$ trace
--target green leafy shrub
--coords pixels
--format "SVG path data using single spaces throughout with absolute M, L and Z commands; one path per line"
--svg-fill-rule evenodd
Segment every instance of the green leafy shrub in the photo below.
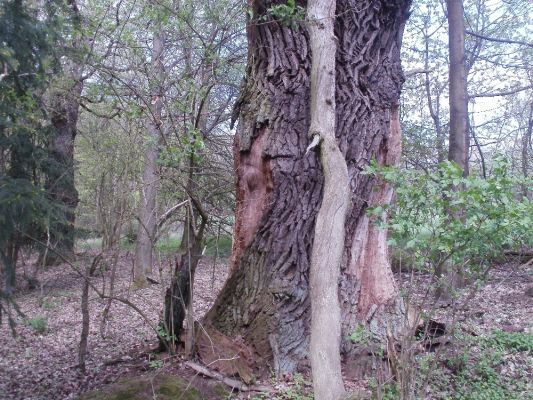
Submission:
M 482 344 L 485 349 L 494 348 L 502 351 L 505 350 L 513 352 L 533 351 L 533 334 L 522 332 L 507 332 L 499 330 L 493 330 L 490 336 L 484 339 Z
M 509 172 L 508 163 L 502 159 L 495 159 L 492 174 L 485 179 L 475 176 L 463 177 L 461 168 L 457 164 L 449 162 L 441 163 L 435 171 L 426 173 L 414 170 L 406 171 L 391 167 L 379 167 L 374 162 L 367 172 L 377 174 L 396 188 L 396 201 L 393 206 L 379 205 L 368 211 L 376 223 L 388 228 L 391 246 L 401 252 L 409 254 L 409 260 L 416 268 L 432 272 L 446 262 L 462 267 L 467 274 L 481 271 L 507 248 L 518 248 L 533 244 L 533 204 L 529 199 L 516 195 L 524 187 L 533 187 L 533 182 L 522 177 L 513 177 Z M 388 222 L 383 218 L 384 212 L 388 212 Z M 458 215 L 462 217 L 451 218 Z
M 521 400 L 525 399 L 525 381 L 521 380 L 512 380 L 499 374 L 498 369 L 503 362 L 500 352 L 484 351 L 469 364 L 457 374 L 453 380 L 455 385 L 456 393 L 455 399 L 460 400 L 495 400 L 499 399 L 512 400 Z

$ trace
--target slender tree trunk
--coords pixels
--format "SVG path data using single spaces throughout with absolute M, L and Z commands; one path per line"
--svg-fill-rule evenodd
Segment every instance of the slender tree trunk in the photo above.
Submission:
M 185 356 L 190 356 L 192 352 L 194 339 L 194 321 L 192 311 L 193 287 L 195 272 L 202 253 L 202 246 L 204 242 L 204 235 L 207 222 L 207 217 L 205 213 L 199 211 L 195 202 L 190 201 L 186 215 L 186 221 L 178 259 L 170 286 L 166 291 L 163 327 L 168 334 L 167 338 L 171 338 L 175 340 L 165 340 L 160 337 L 160 349 L 174 349 L 175 343 L 181 340 L 183 329 L 183 323 L 187 316 L 187 336 L 185 340 Z
M 321 204 L 317 215 L 311 256 L 310 273 L 311 328 L 310 335 L 310 357 L 313 379 L 314 396 L 318 400 L 339 399 L 344 392 L 341 368 L 340 349 L 341 329 L 338 285 L 344 246 L 345 220 L 350 197 L 348 172 L 346 162 L 337 144 L 335 133 L 335 70 L 336 40 L 334 36 L 335 0 L 312 0 L 308 2 L 307 19 L 309 29 L 312 63 L 310 79 L 311 89 L 310 95 L 311 101 L 309 136 L 318 141 L 321 164 L 324 175 L 324 185 Z
M 457 163 L 463 171 L 463 175 L 467 176 L 469 172 L 468 162 L 469 158 L 468 106 L 467 77 L 465 46 L 464 11 L 462 0 L 447 0 L 449 44 L 449 59 L 450 63 L 449 74 L 449 90 L 450 124 L 448 160 Z M 452 289 L 464 285 L 463 271 L 459 270 L 453 271 L 457 268 L 445 262 L 436 272 L 440 279 L 436 292 L 436 299 L 450 303 Z M 461 215 L 449 215 L 449 218 L 461 218 Z M 462 188 L 453 188 L 458 191 Z
M 157 219 L 156 198 L 159 178 L 158 174 L 157 159 L 159 155 L 159 145 L 161 137 L 162 91 L 162 82 L 164 70 L 163 61 L 164 42 L 165 38 L 163 33 L 160 31 L 154 34 L 152 53 L 152 71 L 150 80 L 153 90 L 151 97 L 150 112 L 147 123 L 148 137 L 146 145 L 141 193 L 138 214 L 139 224 L 136 243 L 134 277 L 136 284 L 141 286 L 146 284 L 146 274 L 152 272 L 152 263 L 153 249 Z
M 203 209 L 196 196 L 199 191 L 197 179 L 195 172 L 198 168 L 193 151 L 189 156 L 187 179 L 185 190 L 188 196 L 188 202 L 185 217 L 185 222 L 176 266 L 170 288 L 166 290 L 164 317 L 163 325 L 169 335 L 179 341 L 185 319 L 187 317 L 187 334 L 185 340 L 185 356 L 189 358 L 193 354 L 195 335 L 195 327 L 193 311 L 194 283 L 195 272 L 201 257 L 205 231 L 208 220 L 208 216 Z M 191 118 L 194 128 L 201 132 L 205 132 L 207 121 L 207 114 L 204 110 L 209 109 L 207 97 L 200 104 L 196 114 L 192 113 Z M 174 343 L 160 340 L 160 348 L 166 347 L 173 351 Z
M 532 144 L 533 122 L 533 103 L 531 103 L 527 121 L 527 127 L 522 139 L 522 157 L 521 167 L 523 176 L 526 178 L 529 176 L 530 162 L 532 155 Z M 523 197 L 531 199 L 530 194 L 530 190 L 527 185 L 523 185 Z
M 468 125 L 468 102 L 465 45 L 464 11 L 462 0 L 447 0 L 449 35 L 449 57 L 450 61 L 449 76 L 450 131 L 449 136 L 449 149 L 448 160 L 456 162 L 463 170 L 466 177 L 468 173 L 469 142 Z
M 237 200 L 233 255 L 233 272 L 204 322 L 230 337 L 240 337 L 277 373 L 291 372 L 308 363 L 310 319 L 309 273 L 316 218 L 324 187 L 324 176 L 315 153 L 305 154 L 310 141 L 308 134 L 310 126 L 310 81 L 311 57 L 307 30 L 302 25 L 288 26 L 276 21 L 256 23 L 274 2 L 252 1 L 253 20 L 248 27 L 249 49 L 247 78 L 238 106 L 240 118 L 234 145 L 236 168 Z M 409 1 L 347 1 L 336 1 L 335 35 L 338 41 L 336 57 L 336 115 L 335 134 L 348 168 L 350 203 L 346 219 L 339 295 L 341 311 L 341 351 L 347 358 L 356 355 L 357 346 L 345 339 L 363 321 L 384 340 L 400 330 L 401 305 L 387 258 L 386 233 L 374 228 L 366 215 L 367 207 L 376 202 L 389 200 L 393 192 L 374 177 L 361 173 L 373 158 L 387 164 L 399 153 L 400 135 L 397 107 L 403 76 L 400 64 L 400 49 L 403 27 L 408 15 Z
M 437 91 L 434 104 L 432 97 L 429 72 L 430 67 L 429 62 L 429 43 L 428 28 L 427 23 L 424 28 L 425 40 L 424 65 L 425 73 L 425 88 L 429 111 L 434 124 L 436 136 L 437 163 L 442 163 L 445 159 L 446 155 L 444 147 L 445 135 L 442 131 L 442 127 L 440 121 L 440 98 L 441 92 L 440 87 Z

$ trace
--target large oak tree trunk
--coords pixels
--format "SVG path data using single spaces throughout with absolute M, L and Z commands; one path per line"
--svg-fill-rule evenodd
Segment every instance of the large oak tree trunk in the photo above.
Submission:
M 287 26 L 274 21 L 255 23 L 275 2 L 251 1 L 254 20 L 248 27 L 249 49 L 247 79 L 238 105 L 240 118 L 234 147 L 237 178 L 237 198 L 233 256 L 233 272 L 205 321 L 229 337 L 241 337 L 277 373 L 291 372 L 307 363 L 310 324 L 309 271 L 316 216 L 320 206 L 324 180 L 319 161 L 314 153 L 305 155 L 309 140 L 307 133 L 310 126 L 310 76 L 311 58 L 308 35 L 304 25 Z M 336 137 L 348 168 L 351 200 L 347 215 L 339 292 L 342 326 L 342 350 L 345 356 L 353 355 L 357 347 L 345 339 L 362 320 L 382 339 L 399 332 L 402 309 L 387 258 L 386 233 L 374 227 L 365 214 L 369 205 L 390 201 L 392 190 L 363 171 L 373 158 L 384 164 L 396 162 L 400 152 L 400 134 L 397 107 L 403 76 L 400 64 L 400 43 L 410 1 L 338 1 L 336 6 L 335 35 L 339 41 L 336 59 Z

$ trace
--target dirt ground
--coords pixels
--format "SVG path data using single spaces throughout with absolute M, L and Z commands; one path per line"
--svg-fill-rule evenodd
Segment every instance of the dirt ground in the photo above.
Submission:
M 191 379 L 197 379 L 200 386 L 206 380 L 186 367 L 179 356 L 155 355 L 152 351 L 157 345 L 156 336 L 150 325 L 157 325 L 163 302 L 164 292 L 173 263 L 171 258 L 161 260 L 159 279 L 163 284 L 153 284 L 144 289 L 134 290 L 131 283 L 132 254 L 124 251 L 117 259 L 113 295 L 127 299 L 136 305 L 148 320 L 130 307 L 115 301 L 111 305 L 106 324 L 102 324 L 102 315 L 107 303 L 91 291 L 89 299 L 90 315 L 90 330 L 86 374 L 81 374 L 78 365 L 78 349 L 81 327 L 80 297 L 83 280 L 75 269 L 85 268 L 95 254 L 87 253 L 74 263 L 74 268 L 67 264 L 57 265 L 39 273 L 40 286 L 34 289 L 22 288 L 15 299 L 26 318 L 16 317 L 15 338 L 5 320 L 0 327 L 0 399 L 9 400 L 74 399 L 82 393 L 116 381 L 120 378 L 149 374 L 157 370 Z M 474 294 L 467 307 L 452 317 L 448 311 L 439 311 L 441 321 L 447 322 L 449 318 L 459 319 L 475 335 L 482 335 L 495 330 L 533 332 L 533 297 L 526 295 L 527 289 L 533 285 L 533 271 L 530 266 L 519 267 L 520 261 L 493 268 L 485 285 Z M 195 281 L 195 317 L 199 319 L 207 311 L 227 277 L 228 270 L 225 263 L 204 258 L 198 268 Z M 412 282 L 416 282 L 416 298 L 423 298 L 428 276 L 405 273 L 395 275 L 405 289 Z M 100 288 L 104 287 L 108 295 L 112 268 L 99 272 L 92 282 Z M 526 374 L 533 379 L 533 364 L 530 353 L 516 368 L 526 369 Z M 28 260 L 18 271 L 31 275 L 32 260 Z M 112 265 L 112 255 L 107 255 L 103 265 Z M 360 386 L 362 382 L 346 382 L 349 387 Z

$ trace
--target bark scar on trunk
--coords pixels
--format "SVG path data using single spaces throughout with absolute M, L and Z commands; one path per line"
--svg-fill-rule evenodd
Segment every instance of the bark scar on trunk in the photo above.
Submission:
M 356 275 L 361 283 L 361 289 L 358 306 L 358 315 L 361 320 L 370 319 L 372 305 L 383 305 L 398 299 L 398 292 L 390 266 L 387 239 L 387 231 L 374 225 L 373 221 L 366 215 L 362 219 L 352 245 L 352 253 L 358 255 L 352 259 L 351 269 L 356 271 Z M 389 115 L 390 130 L 388 136 L 384 137 L 378 152 L 378 163 L 382 166 L 394 166 L 400 161 L 401 151 L 401 134 L 398 110 L 398 106 L 392 106 Z M 378 181 L 373 192 L 370 197 L 369 206 L 374 207 L 380 205 L 390 204 L 392 200 L 394 191 L 390 185 L 382 181 Z
M 231 265 L 235 266 L 241 256 L 244 249 L 251 243 L 258 225 L 268 206 L 270 195 L 273 189 L 273 181 L 271 169 L 270 160 L 264 156 L 263 152 L 266 142 L 265 127 L 261 128 L 251 146 L 249 151 L 240 151 L 239 139 L 237 135 L 235 141 L 235 161 L 237 173 L 236 208 L 236 221 Z

